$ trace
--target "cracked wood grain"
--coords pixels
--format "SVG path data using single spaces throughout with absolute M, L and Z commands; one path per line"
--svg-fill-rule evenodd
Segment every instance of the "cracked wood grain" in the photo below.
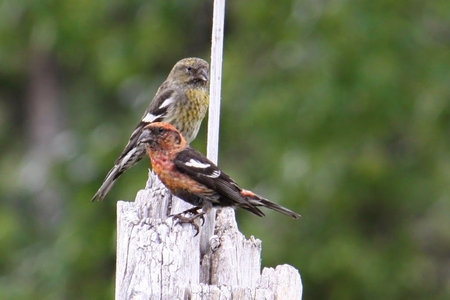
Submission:
M 215 216 L 215 226 L 211 236 L 206 239 L 206 245 L 201 245 L 201 234 L 204 228 L 200 227 L 201 233 L 195 237 L 195 229 L 189 224 L 173 224 L 172 219 L 166 216 L 187 209 L 191 206 L 181 200 L 171 196 L 154 174 L 150 174 L 146 189 L 139 192 L 135 202 L 118 201 L 116 289 L 116 299 L 200 299 L 301 299 L 302 285 L 298 271 L 290 266 L 284 265 L 274 268 L 264 268 L 261 274 L 261 241 L 253 237 L 247 239 L 238 231 L 233 209 L 221 209 Z M 166 207 L 172 201 L 172 209 Z

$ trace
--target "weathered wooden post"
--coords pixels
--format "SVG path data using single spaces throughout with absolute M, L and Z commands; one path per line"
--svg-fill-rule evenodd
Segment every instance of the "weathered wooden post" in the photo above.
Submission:
M 302 284 L 298 271 L 290 266 L 284 265 L 274 268 L 264 268 L 261 274 L 261 241 L 252 236 L 248 240 L 238 231 L 233 210 L 228 208 L 217 212 L 213 209 L 205 218 L 205 224 L 201 227 L 200 234 L 194 237 L 195 229 L 190 224 L 174 225 L 168 215 L 188 209 L 190 205 L 181 200 L 171 196 L 155 175 L 150 172 L 146 188 L 138 193 L 135 202 L 118 201 L 116 289 L 116 300 L 135 299 L 203 299 L 302 299 Z M 211 100 L 208 127 L 208 158 L 217 163 L 218 151 L 218 143 L 221 75 L 225 0 L 214 0 L 211 66 L 211 86 L 210 90 Z

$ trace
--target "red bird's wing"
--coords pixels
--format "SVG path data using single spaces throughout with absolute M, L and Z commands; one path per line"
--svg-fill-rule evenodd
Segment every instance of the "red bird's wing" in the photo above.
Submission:
M 189 146 L 178 154 L 174 162 L 179 170 L 209 189 L 213 190 L 219 195 L 217 206 L 239 206 L 252 212 L 259 216 L 265 215 L 247 200 L 247 198 L 241 194 L 242 190 L 232 178 L 222 171 L 212 162 L 201 153 Z

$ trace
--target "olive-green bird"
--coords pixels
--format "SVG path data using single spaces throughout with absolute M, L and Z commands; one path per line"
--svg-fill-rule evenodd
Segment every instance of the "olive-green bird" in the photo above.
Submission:
M 117 179 L 127 170 L 143 158 L 146 154 L 145 145 L 136 143 L 142 132 L 143 128 L 150 123 L 159 122 L 169 123 L 176 127 L 183 135 L 188 143 L 195 139 L 200 127 L 202 121 L 208 109 L 209 103 L 209 65 L 205 60 L 198 58 L 186 58 L 179 61 L 175 64 L 167 78 L 161 85 L 149 106 L 133 132 L 124 150 L 115 162 L 114 166 L 109 172 L 105 178 L 103 183 L 92 199 L 102 201 L 114 184 Z

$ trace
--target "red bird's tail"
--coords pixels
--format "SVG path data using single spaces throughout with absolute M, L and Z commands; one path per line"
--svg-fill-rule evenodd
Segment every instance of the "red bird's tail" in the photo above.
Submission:
M 255 206 L 265 207 L 273 210 L 296 219 L 300 218 L 302 216 L 299 214 L 295 213 L 295 212 L 277 204 L 267 199 L 263 198 L 252 192 L 248 190 L 241 190 L 241 195 L 245 196 L 252 205 Z

